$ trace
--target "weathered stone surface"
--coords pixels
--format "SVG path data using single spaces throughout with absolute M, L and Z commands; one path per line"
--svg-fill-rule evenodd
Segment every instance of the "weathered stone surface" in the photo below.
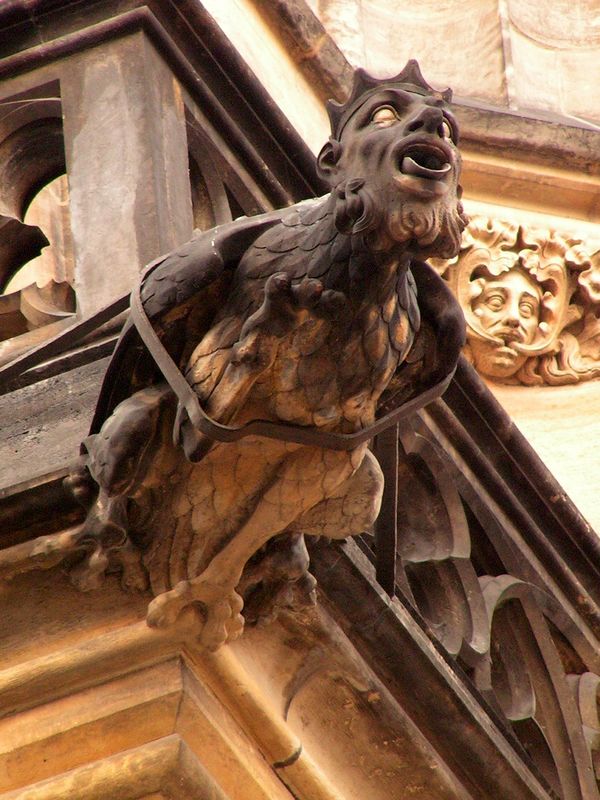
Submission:
M 213 650 L 242 632 L 242 592 L 252 619 L 272 618 L 280 607 L 299 607 L 313 602 L 313 584 L 302 539 L 305 534 L 342 539 L 371 527 L 379 510 L 383 475 L 366 445 L 382 398 L 387 404 L 424 396 L 448 381 L 465 337 L 462 315 L 445 284 L 419 257 L 455 255 L 464 223 L 459 186 L 458 131 L 446 100 L 426 83 L 413 60 L 397 77 L 380 81 L 359 70 L 346 104 L 329 106 L 332 134 L 318 158 L 320 174 L 333 191 L 326 197 L 208 231 L 156 263 L 144 275 L 138 300 L 132 299 L 132 321 L 124 331 L 108 371 L 82 462 L 69 479 L 73 493 L 89 512 L 83 527 L 4 552 L 6 574 L 52 565 L 74 553 L 81 558 L 70 574 L 77 586 L 88 591 L 98 586 L 106 571 L 121 571 L 124 589 L 144 590 L 149 582 L 156 597 L 149 608 L 148 622 L 155 627 L 171 625 L 186 606 L 202 604 L 205 620 L 201 641 Z M 265 435 L 213 442 L 196 422 L 198 398 L 213 421 L 223 426 L 266 420 Z M 187 378 L 169 366 L 159 336 Z
M 236 800 L 343 800 L 355 797 L 357 788 L 376 800 L 389 800 L 399 787 L 409 787 L 417 800 L 426 800 L 432 789 L 445 800 L 463 797 L 462 779 L 456 777 L 403 710 L 401 702 L 371 670 L 368 657 L 361 657 L 328 611 L 319 608 L 298 620 L 286 617 L 277 625 L 252 629 L 247 640 L 210 655 L 189 641 L 195 628 L 191 613 L 168 631 L 151 630 L 143 623 L 145 597 L 123 597 L 115 578 L 109 578 L 101 593 L 81 596 L 57 570 L 53 574 L 20 576 L 6 589 L 7 611 L 0 635 L 0 791 L 7 800 L 62 800 L 67 797 L 88 800 L 140 797 L 199 797 Z
M 597 120 L 600 116 L 600 94 L 596 78 L 598 47 L 600 43 L 600 17 L 597 4 L 592 0 L 581 0 L 537 3 L 533 0 L 520 1 L 509 0 L 507 4 L 514 75 L 514 102 L 518 107 L 545 110 L 551 109 L 564 114 Z
M 506 93 L 500 21 L 495 0 L 470 0 L 459 5 L 428 0 L 419 4 L 381 0 L 322 0 L 317 7 L 317 12 L 325 27 L 351 62 L 357 66 L 361 65 L 378 74 L 388 74 L 395 69 L 394 65 L 406 58 L 417 57 L 435 86 L 451 85 L 458 96 L 474 97 L 499 105 L 506 105 Z M 460 58 L 457 60 L 455 43 L 460 39 Z M 464 64 L 469 64 L 469 70 L 464 69 Z
M 70 198 L 70 210 L 76 263 L 75 286 L 80 312 L 85 316 L 129 290 L 145 264 L 188 239 L 193 228 L 183 101 L 179 85 L 142 32 L 113 41 L 100 49 L 92 49 L 74 58 L 60 85 L 64 110 L 64 131 Z
M 309 11 L 305 0 L 256 0 L 257 7 L 290 49 L 290 53 L 297 63 L 298 67 L 308 78 L 315 91 L 319 93 L 324 101 L 332 98 L 341 102 L 349 91 L 352 81 L 352 68 L 333 40 L 324 29 L 317 17 Z
M 285 43 L 281 42 L 279 32 L 272 30 L 268 20 L 264 19 L 250 0 L 207 0 L 203 4 L 232 42 L 266 89 L 314 153 L 317 153 L 327 132 L 327 118 L 323 107 L 321 87 L 315 92 L 310 79 L 299 72 L 296 62 Z M 291 52 L 297 56 L 296 46 Z
M 47 379 L 0 397 L 0 418 L 2 422 L 2 434 L 0 442 L 0 494 L 20 484 L 34 483 L 43 476 L 67 471 L 77 457 L 79 441 L 86 435 L 91 420 L 99 386 L 108 360 L 102 360 Z
M 500 106 L 593 119 L 599 118 L 600 94 L 597 79 L 597 50 L 600 37 L 600 20 L 595 0 L 560 1 L 510 0 L 505 6 L 493 0 L 473 0 L 459 5 L 429 1 L 417 4 L 383 0 L 314 0 L 310 6 L 351 63 L 383 73 L 391 71 L 399 58 L 417 56 L 435 83 L 450 82 L 458 95 Z M 456 42 L 460 42 L 460 59 L 456 58 Z

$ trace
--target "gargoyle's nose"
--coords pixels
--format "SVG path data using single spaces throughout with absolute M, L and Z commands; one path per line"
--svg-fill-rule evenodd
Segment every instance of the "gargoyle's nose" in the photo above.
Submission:
M 431 107 L 425 107 L 419 112 L 417 116 L 408 123 L 407 128 L 407 132 L 412 133 L 421 130 L 428 133 L 437 133 L 440 129 L 444 118 L 442 112 L 439 108 Z

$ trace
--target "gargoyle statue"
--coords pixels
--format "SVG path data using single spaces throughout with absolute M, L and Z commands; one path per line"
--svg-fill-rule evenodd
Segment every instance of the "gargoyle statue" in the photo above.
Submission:
M 345 450 L 329 446 L 328 434 L 352 435 L 370 428 L 384 410 L 415 397 L 451 375 L 465 338 L 462 312 L 443 282 L 423 260 L 429 256 L 450 258 L 457 253 L 465 221 L 460 200 L 457 127 L 447 104 L 451 92 L 437 93 L 425 82 L 415 61 L 411 61 L 396 78 L 377 80 L 358 69 L 348 102 L 328 105 L 333 134 L 318 156 L 318 171 L 331 187 L 330 195 L 251 218 L 243 218 L 201 234 L 149 267 L 141 279 L 137 314 L 125 326 L 106 375 L 79 472 L 70 477 L 70 487 L 89 510 L 85 523 L 73 542 L 85 555 L 71 574 L 82 589 L 95 586 L 106 570 L 122 570 L 124 587 L 142 589 L 149 583 L 155 596 L 148 609 L 148 624 L 159 627 L 173 622 L 183 607 L 194 604 L 204 619 L 200 640 L 211 649 L 239 635 L 245 621 L 270 620 L 280 609 L 314 601 L 314 580 L 309 573 L 305 534 L 342 539 L 370 528 L 378 512 L 383 484 L 381 471 L 365 440 Z M 204 413 L 229 430 L 259 419 L 267 422 L 260 435 L 251 432 L 232 441 L 215 441 L 194 425 L 181 383 L 195 392 Z M 312 436 L 278 435 L 286 427 Z

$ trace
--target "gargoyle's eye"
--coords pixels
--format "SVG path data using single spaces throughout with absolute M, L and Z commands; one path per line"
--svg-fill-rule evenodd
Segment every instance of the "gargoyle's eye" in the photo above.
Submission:
M 396 122 L 398 118 L 396 111 L 390 106 L 380 106 L 371 114 L 371 122 L 381 126 L 388 126 Z

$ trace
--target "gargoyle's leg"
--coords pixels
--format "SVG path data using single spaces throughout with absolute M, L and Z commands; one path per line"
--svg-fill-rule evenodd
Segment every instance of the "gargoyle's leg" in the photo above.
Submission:
M 129 591 L 144 591 L 147 587 L 147 576 L 142 564 L 140 551 L 128 540 L 125 528 L 119 528 L 116 523 L 117 519 L 123 519 L 123 498 L 107 498 L 104 492 L 100 489 L 99 504 L 104 509 L 105 519 L 100 522 L 96 514 L 96 505 L 92 504 L 87 520 L 81 524 L 57 533 L 38 537 L 32 541 L 20 543 L 0 552 L 0 580 L 10 580 L 21 573 L 41 569 L 50 569 L 64 561 L 68 557 L 77 554 L 83 555 L 83 559 L 70 570 L 71 582 L 81 590 L 85 591 L 97 588 L 102 581 L 104 573 L 110 561 L 120 567 L 122 574 L 122 586 Z M 114 506 L 121 510 L 118 514 L 105 510 Z
M 308 570 L 310 561 L 303 533 L 285 532 L 270 540 L 250 561 L 245 568 L 237 590 L 244 598 L 244 617 L 246 624 L 253 623 L 266 624 L 275 619 L 281 609 L 290 608 L 298 609 L 316 604 L 315 587 L 317 583 Z
M 365 446 L 350 453 L 303 447 L 294 451 L 290 445 L 290 454 L 282 465 L 282 472 L 260 499 L 251 515 L 235 536 L 212 560 L 202 574 L 190 581 L 182 581 L 172 590 L 155 598 L 150 605 L 148 612 L 148 624 L 159 626 L 171 624 L 185 606 L 195 602 L 202 602 L 206 608 L 206 623 L 201 639 L 208 648 L 215 649 L 228 639 L 235 638 L 242 631 L 243 621 L 239 613 L 243 604 L 235 589 L 239 582 L 245 565 L 255 552 L 272 537 L 289 528 L 300 515 L 335 492 L 338 486 L 349 478 L 359 466 L 364 456 Z
M 288 608 L 298 609 L 315 604 L 315 580 L 309 571 L 309 558 L 305 543 L 305 535 L 320 536 L 338 539 L 359 534 L 370 529 L 379 512 L 384 481 L 380 467 L 372 453 L 367 451 L 362 463 L 356 472 L 336 489 L 334 493 L 303 514 L 282 534 L 272 539 L 267 545 L 265 553 L 257 553 L 246 567 L 237 590 L 245 596 L 244 617 L 247 624 L 251 622 L 268 623 L 276 617 L 281 609 Z
M 71 581 L 80 589 L 86 591 L 97 588 L 103 580 L 106 569 L 118 567 L 122 574 L 122 586 L 128 590 L 144 590 L 147 585 L 147 577 L 141 562 L 141 554 L 129 538 L 128 500 L 148 484 L 156 463 L 165 463 L 165 451 L 171 447 L 169 439 L 175 403 L 173 392 L 167 384 L 159 384 L 140 390 L 119 404 L 97 434 L 89 436 L 84 442 L 86 453 L 82 461 L 66 482 L 66 486 L 87 509 L 87 515 L 80 534 L 86 546 L 86 556 L 70 570 Z
M 297 519 L 291 528 L 305 534 L 340 539 L 359 534 L 370 529 L 379 513 L 384 485 L 384 477 L 378 462 L 371 451 L 367 451 L 359 469 L 345 481 L 329 496 Z

